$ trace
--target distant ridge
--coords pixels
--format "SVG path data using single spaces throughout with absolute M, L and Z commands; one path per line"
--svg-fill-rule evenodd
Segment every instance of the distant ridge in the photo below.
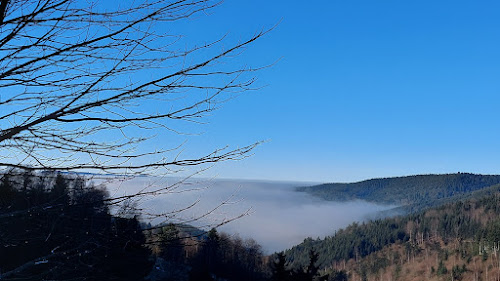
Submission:
M 297 188 L 297 191 L 308 193 L 326 200 L 337 201 L 363 200 L 383 204 L 390 204 L 402 206 L 407 206 L 409 211 L 421 210 L 426 207 L 436 206 L 440 202 L 445 202 L 455 197 L 461 197 L 466 194 L 492 186 L 500 183 L 500 175 L 485 175 L 466 173 L 456 173 L 454 174 L 439 174 L 417 175 L 398 177 L 373 179 L 352 183 L 330 183 Z

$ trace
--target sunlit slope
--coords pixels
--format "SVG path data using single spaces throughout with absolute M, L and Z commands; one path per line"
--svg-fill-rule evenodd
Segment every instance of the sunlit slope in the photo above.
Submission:
M 352 280 L 489 280 L 500 275 L 500 186 L 496 185 L 469 194 L 467 200 L 461 200 L 409 215 L 373 221 L 361 224 L 354 224 L 324 239 L 309 239 L 287 251 L 286 255 L 290 266 L 296 268 L 308 263 L 307 254 L 311 249 L 318 253 L 320 267 L 327 272 L 333 270 L 345 270 Z

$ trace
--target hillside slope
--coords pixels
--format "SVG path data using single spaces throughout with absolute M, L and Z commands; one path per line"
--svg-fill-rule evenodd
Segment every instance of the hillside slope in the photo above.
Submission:
M 307 253 L 312 249 L 319 254 L 318 262 L 325 273 L 331 270 L 346 270 L 353 280 L 487 280 L 494 277 L 500 277 L 500 184 L 486 189 L 470 193 L 467 199 L 406 216 L 377 220 L 362 224 L 354 224 L 325 239 L 307 239 L 302 243 L 285 252 L 290 266 L 297 269 L 307 263 Z

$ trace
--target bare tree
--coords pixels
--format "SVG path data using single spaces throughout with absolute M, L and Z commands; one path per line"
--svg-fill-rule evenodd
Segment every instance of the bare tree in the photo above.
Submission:
M 26 170 L 36 176 L 37 171 L 93 172 L 120 175 L 167 175 L 187 167 L 200 167 L 221 161 L 243 159 L 258 143 L 234 149 L 222 148 L 198 156 L 184 155 L 182 145 L 160 148 L 150 145 L 152 139 L 164 139 L 184 133 L 183 125 L 203 123 L 206 116 L 235 94 L 255 88 L 253 73 L 256 69 L 245 66 L 236 66 L 228 62 L 268 31 L 258 32 L 249 38 L 229 45 L 224 37 L 196 45 L 187 46 L 182 34 L 173 34 L 167 31 L 171 25 L 212 9 L 221 3 L 217 0 L 148 0 L 111 2 L 87 0 L 0 0 L 0 170 L 17 169 Z M 50 259 L 67 257 L 72 250 L 75 256 L 80 255 L 83 248 L 77 243 L 65 250 L 61 244 L 8 272 L 0 272 L 0 279 L 16 275 Z M 0 218 L 9 218 L 49 210 L 60 216 L 56 209 L 65 207 L 68 203 L 57 203 L 59 199 L 42 205 L 30 204 L 10 210 L 11 206 L 4 206 Z M 132 200 L 140 196 L 156 195 L 174 190 L 180 183 L 169 185 L 115 197 L 97 196 L 107 207 Z M 0 242 L 11 247 L 19 247 L 11 238 L 0 235 Z M 228 202 L 224 201 L 198 217 L 202 219 Z M 168 213 L 153 214 L 144 213 L 151 218 L 172 216 Z M 54 239 L 50 230 L 44 241 Z M 192 207 L 196 202 L 177 211 L 179 212 Z M 57 193 L 55 189 L 46 194 Z M 230 219 L 218 223 L 227 223 Z
M 159 135 L 167 139 L 170 133 L 182 133 L 177 122 L 202 123 L 204 116 L 214 110 L 233 93 L 251 89 L 255 80 L 250 73 L 256 69 L 225 63 L 266 32 L 262 32 L 223 49 L 223 38 L 186 48 L 181 35 L 164 32 L 172 22 L 180 21 L 219 5 L 218 1 L 204 0 L 166 0 L 120 1 L 118 5 L 99 5 L 94 1 L 62 0 L 1 0 L 0 9 L 0 167 L 34 170 L 89 171 L 117 174 L 166 174 L 183 167 L 244 158 L 257 144 L 234 149 L 222 148 L 200 156 L 182 158 L 179 147 L 148 150 L 144 148 L 149 139 Z

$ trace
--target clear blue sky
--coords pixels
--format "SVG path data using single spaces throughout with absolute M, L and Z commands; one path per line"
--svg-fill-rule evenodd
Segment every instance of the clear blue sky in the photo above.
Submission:
M 270 140 L 257 149 L 254 156 L 246 160 L 218 165 L 207 174 L 216 174 L 221 178 L 236 178 L 333 182 L 355 181 L 369 178 L 428 173 L 466 172 L 500 174 L 500 16 L 500 1 L 340 1 L 228 0 L 208 16 L 198 16 L 182 29 L 195 37 L 208 38 L 229 32 L 229 41 L 246 37 L 263 28 L 267 28 L 282 20 L 276 29 L 246 51 L 240 59 L 255 67 L 282 58 L 278 64 L 257 74 L 260 82 L 269 86 L 257 92 L 249 92 L 228 103 L 209 119 L 210 123 L 199 129 L 205 132 L 202 136 L 191 138 L 187 148 L 201 152 L 213 147 L 226 145 L 241 146 L 260 140 Z

